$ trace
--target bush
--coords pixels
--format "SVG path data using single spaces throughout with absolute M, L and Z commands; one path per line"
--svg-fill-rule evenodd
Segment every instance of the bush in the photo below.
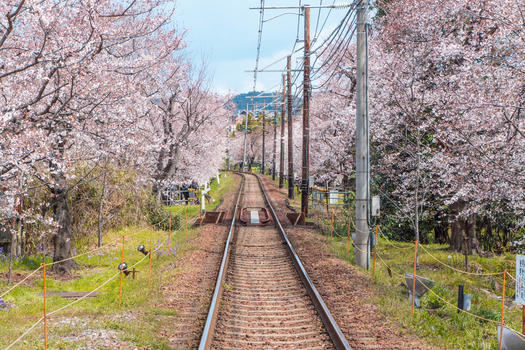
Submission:
M 146 211 L 147 215 L 148 223 L 158 229 L 167 231 L 169 228 L 169 211 L 167 211 L 163 205 L 155 201 L 151 196 L 147 204 Z M 176 215 L 172 215 L 172 219 L 171 226 L 172 230 L 176 229 L 180 227 L 180 217 Z
M 421 299 L 421 304 L 423 308 L 430 309 L 438 309 L 444 307 L 445 303 L 439 298 L 431 292 L 427 292 Z M 443 287 L 439 285 L 435 285 L 432 289 L 436 294 L 441 296 L 445 296 L 446 291 Z
M 496 312 L 492 310 L 488 309 L 478 309 L 480 310 L 470 311 L 474 314 L 480 317 L 482 317 L 489 320 L 493 320 L 496 321 L 500 320 L 500 315 Z M 488 322 L 489 321 L 481 320 L 483 319 L 478 319 L 479 322 L 484 323 Z
M 139 183 L 134 172 L 109 166 L 105 179 L 105 192 L 102 210 L 102 231 L 105 232 L 110 229 L 119 229 L 128 225 L 136 225 L 142 222 L 149 222 L 149 217 L 146 209 L 151 207 L 151 190 Z M 95 241 L 98 234 L 98 216 L 104 181 L 103 168 L 92 170 L 92 175 L 96 180 L 83 183 L 73 189 L 70 198 L 71 218 L 74 238 L 75 242 L 89 243 Z M 78 179 L 83 177 L 92 169 L 79 167 L 75 172 Z

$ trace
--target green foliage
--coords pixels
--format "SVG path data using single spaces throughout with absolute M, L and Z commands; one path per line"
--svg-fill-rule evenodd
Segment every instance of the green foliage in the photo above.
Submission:
M 423 308 L 432 309 L 436 309 L 443 308 L 446 304 L 439 298 L 434 294 L 430 292 L 427 292 L 421 299 L 421 305 Z M 440 285 L 438 284 L 431 289 L 438 295 L 445 295 L 447 291 Z
M 403 272 L 412 272 L 413 264 L 413 243 L 393 242 L 395 247 L 381 238 L 378 241 L 378 254 L 382 257 L 376 261 L 374 292 L 370 301 L 378 305 L 380 311 L 390 319 L 409 329 L 432 344 L 447 349 L 481 349 L 490 350 L 497 349 L 495 322 L 485 321 L 464 312 L 458 313 L 455 307 L 457 300 L 457 289 L 459 284 L 465 285 L 465 292 L 472 295 L 471 313 L 492 321 L 500 320 L 502 284 L 501 276 L 475 276 L 456 272 L 438 263 L 421 249 L 419 260 L 418 274 L 437 282 L 432 291 L 453 305 L 444 302 L 430 292 L 426 293 L 421 299 L 422 308 L 416 310 L 415 315 L 412 315 L 404 280 Z M 489 272 L 503 271 L 506 267 L 513 275 L 513 262 L 516 257 L 512 254 L 489 257 L 471 256 L 468 263 L 474 271 Z M 425 247 L 438 259 L 461 271 L 463 267 L 462 254 L 450 252 L 445 245 L 429 244 Z M 347 254 L 345 239 L 334 237 L 333 241 L 329 241 L 331 249 L 335 255 L 350 263 L 355 263 L 355 257 L 352 250 Z M 505 323 L 516 330 L 521 329 L 521 309 L 506 305 L 505 316 Z M 507 298 L 513 295 L 513 283 L 509 283 L 506 290 Z M 386 262 L 391 268 L 391 276 L 381 261 Z
M 187 230 L 180 228 L 177 233 L 172 231 L 170 249 L 159 245 L 167 239 L 169 233 L 159 230 L 152 231 L 150 227 L 132 226 L 117 230 L 109 230 L 102 241 L 106 245 L 103 249 L 75 258 L 80 267 L 66 279 L 62 276 L 56 276 L 49 269 L 46 283 L 48 291 L 92 291 L 117 273 L 117 267 L 121 258 L 122 241 L 121 236 L 125 237 L 124 259 L 130 266 L 144 257 L 136 248 L 140 243 L 148 246 L 151 236 L 154 247 L 161 247 L 152 257 L 151 289 L 148 283 L 148 259 L 143 260 L 136 268 L 140 271 L 134 281 L 130 276 L 123 278 L 122 310 L 118 311 L 119 285 L 119 278 L 115 278 L 97 291 L 98 296 L 75 304 L 54 315 L 49 321 L 49 349 L 74 349 L 89 348 L 83 341 L 71 340 L 80 335 L 79 329 L 80 325 L 72 325 L 71 321 L 77 319 L 82 325 L 82 330 L 87 330 L 95 334 L 109 330 L 113 331 L 119 343 L 126 342 L 123 346 L 127 348 L 156 349 L 171 349 L 168 341 L 158 329 L 166 330 L 172 327 L 173 317 L 177 317 L 177 310 L 162 306 L 164 287 L 171 280 L 176 272 L 173 268 L 174 259 L 192 248 L 192 242 L 199 230 L 189 226 Z M 6 310 L 0 310 L 0 348 L 4 348 L 41 317 L 43 306 L 42 291 L 43 285 L 42 274 L 38 273 L 3 298 L 11 306 Z M 236 183 L 231 173 L 221 177 L 221 184 L 213 183 L 210 193 L 214 201 L 207 206 L 207 210 L 213 210 L 220 202 L 225 193 L 235 187 Z M 17 260 L 14 265 L 14 275 L 26 275 L 39 266 L 44 259 L 41 255 Z M 28 334 L 15 349 L 33 349 L 42 348 L 42 332 L 35 331 Z M 170 212 L 155 204 L 154 200 L 149 197 L 150 211 L 140 214 L 149 219 L 157 216 L 164 217 Z M 61 308 L 72 301 L 55 296 L 48 296 L 47 307 L 50 312 Z M 195 219 L 199 214 L 199 205 L 188 206 L 187 215 L 189 220 Z M 171 220 L 177 220 L 177 216 L 184 217 L 185 207 L 168 208 L 176 213 Z M 0 273 L 5 273 L 9 267 L 7 261 L 0 261 Z M 0 291 L 6 291 L 9 287 L 5 279 L 0 279 Z M 174 224 L 174 231 L 181 224 Z M 84 250 L 89 247 L 81 246 L 78 248 Z M 45 261 L 52 261 L 48 256 Z
M 472 313 L 483 318 L 490 320 L 497 321 L 501 319 L 501 314 L 493 310 L 482 308 L 481 309 L 472 311 Z M 480 319 L 478 319 L 479 322 L 484 323 L 488 323 L 488 321 Z
M 148 223 L 158 229 L 167 231 L 169 227 L 169 211 L 162 205 L 158 203 L 154 198 L 150 196 L 145 209 L 146 214 Z M 180 219 L 177 215 L 172 218 L 172 228 L 180 228 Z

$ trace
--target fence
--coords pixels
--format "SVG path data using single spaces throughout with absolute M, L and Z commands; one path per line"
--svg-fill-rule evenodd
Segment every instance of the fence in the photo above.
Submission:
M 171 243 L 172 231 L 171 227 L 172 215 L 170 214 L 169 218 L 164 219 L 151 226 L 151 228 L 146 230 L 141 230 L 130 235 L 120 237 L 112 240 L 99 247 L 63 260 L 47 263 L 43 263 L 37 268 L 20 281 L 1 294 L 0 299 L 11 293 L 29 279 L 41 272 L 43 283 L 42 297 L 43 303 L 42 316 L 22 333 L 19 337 L 9 344 L 6 349 L 10 349 L 17 344 L 35 329 L 39 325 L 43 323 L 43 341 L 44 349 L 47 349 L 48 343 L 48 327 L 49 317 L 69 308 L 91 296 L 102 288 L 118 278 L 120 278 L 120 282 L 118 285 L 118 303 L 115 301 L 116 308 L 120 310 L 123 299 L 123 278 L 128 275 L 131 271 L 136 272 L 134 268 L 148 260 L 148 291 L 151 287 L 152 254 L 157 253 L 166 245 L 171 252 Z M 48 311 L 49 305 L 48 300 L 47 281 L 48 279 L 47 272 L 49 268 L 56 264 L 88 255 L 92 255 L 104 249 L 117 248 L 121 245 L 121 250 L 117 249 L 115 253 L 119 259 L 118 272 L 114 273 L 110 277 L 90 291 L 82 295 L 76 299 L 50 312 Z M 131 239 L 150 231 L 147 251 L 143 244 L 137 248 L 144 256 L 133 264 L 129 266 L 125 263 L 125 247 L 131 243 Z M 166 238 L 162 241 L 154 246 L 153 241 L 153 227 L 158 226 L 166 221 L 168 220 L 169 227 Z M 188 231 L 188 219 L 185 214 L 185 225 L 179 229 Z
M 388 260 L 379 250 L 379 243 L 383 242 L 395 250 L 406 256 L 406 261 L 411 267 L 412 284 L 406 285 L 412 296 L 416 296 L 416 283 L 445 304 L 467 315 L 491 324 L 498 325 L 499 350 L 501 350 L 503 345 L 503 328 L 507 329 L 525 344 L 525 336 L 521 333 L 505 324 L 505 309 L 506 291 L 506 287 L 509 282 L 514 282 L 525 288 L 525 281 L 517 280 L 506 268 L 500 271 L 478 272 L 469 271 L 454 267 L 450 264 L 443 261 L 436 257 L 427 246 L 415 241 L 412 246 L 402 246 L 391 241 L 378 225 L 370 230 L 372 234 L 371 240 L 372 244 L 371 269 L 370 271 L 373 282 L 376 282 L 376 264 L 383 265 L 391 278 L 396 277 L 400 277 L 405 281 L 407 276 L 406 267 L 395 267 L 385 261 Z M 500 318 L 498 321 L 465 310 L 436 292 L 432 287 L 427 285 L 422 277 L 417 275 L 418 268 L 418 260 L 423 256 L 427 256 L 433 261 L 441 266 L 465 277 L 484 277 L 497 278 L 502 282 Z M 350 253 L 351 239 L 351 228 L 352 224 L 351 215 L 348 215 L 348 220 L 340 220 L 338 223 L 335 207 L 331 209 L 318 225 L 322 228 L 326 235 L 329 230 L 331 239 L 338 237 L 346 241 L 346 252 Z M 416 298 L 412 297 L 410 301 L 411 312 L 415 315 Z M 523 306 L 523 317 L 522 332 L 525 333 L 525 306 Z M 341 234 L 337 227 L 342 228 L 345 234 Z M 356 245 L 354 249 L 361 251 Z M 381 241 L 377 238 L 381 237 Z

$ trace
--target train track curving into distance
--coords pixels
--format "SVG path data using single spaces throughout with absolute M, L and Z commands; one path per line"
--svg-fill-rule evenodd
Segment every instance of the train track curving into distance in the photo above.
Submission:
M 273 208 L 258 176 L 249 174 L 243 176 L 218 275 L 208 314 L 198 349 L 350 349 L 348 343 L 310 279 L 291 244 Z M 271 218 L 261 217 L 264 213 L 269 213 Z M 241 218 L 244 225 L 240 224 Z

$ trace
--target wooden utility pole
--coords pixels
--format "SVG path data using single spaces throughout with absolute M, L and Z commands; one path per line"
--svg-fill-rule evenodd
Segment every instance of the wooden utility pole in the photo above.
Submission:
M 276 136 L 277 128 L 277 112 L 274 106 L 274 114 L 273 133 L 273 148 L 272 167 L 272 180 L 275 181 L 276 175 L 276 140 L 277 134 Z
M 263 100 L 262 122 L 262 159 L 261 170 L 261 174 L 265 175 L 265 132 L 266 134 L 265 125 L 266 127 L 265 118 L 265 100 Z
M 368 245 L 369 239 L 369 231 L 367 215 L 368 207 L 368 130 L 367 115 L 368 109 L 367 102 L 367 78 L 368 74 L 367 69 L 367 28 L 368 8 L 369 4 L 368 0 L 360 0 L 357 10 L 357 74 L 356 79 L 357 83 L 356 104 L 356 217 L 355 221 L 356 235 L 355 245 L 356 249 L 355 253 L 356 263 L 363 268 L 368 268 L 369 264 L 370 253 Z
M 243 155 L 243 159 L 242 170 L 245 171 L 246 171 L 246 156 L 247 138 L 247 133 L 248 119 L 249 109 L 248 111 L 249 106 L 247 102 L 246 109 L 245 121 L 244 132 L 244 142 Z
M 280 149 L 280 157 L 279 180 L 279 188 L 283 188 L 284 184 L 284 132 L 285 128 L 284 123 L 285 123 L 285 119 L 286 87 L 286 78 L 284 73 L 282 79 L 283 84 L 282 97 L 281 120 L 281 126 Z
M 309 161 L 310 163 L 309 154 L 309 111 L 310 77 L 310 8 L 306 7 L 304 9 L 304 69 L 303 92 L 303 137 L 302 174 L 302 178 L 301 211 L 305 219 L 308 215 L 308 203 L 309 181 Z
M 287 56 L 287 98 L 288 120 L 288 196 L 290 199 L 294 199 L 294 184 L 293 161 L 293 130 L 292 103 L 291 64 L 291 56 Z

